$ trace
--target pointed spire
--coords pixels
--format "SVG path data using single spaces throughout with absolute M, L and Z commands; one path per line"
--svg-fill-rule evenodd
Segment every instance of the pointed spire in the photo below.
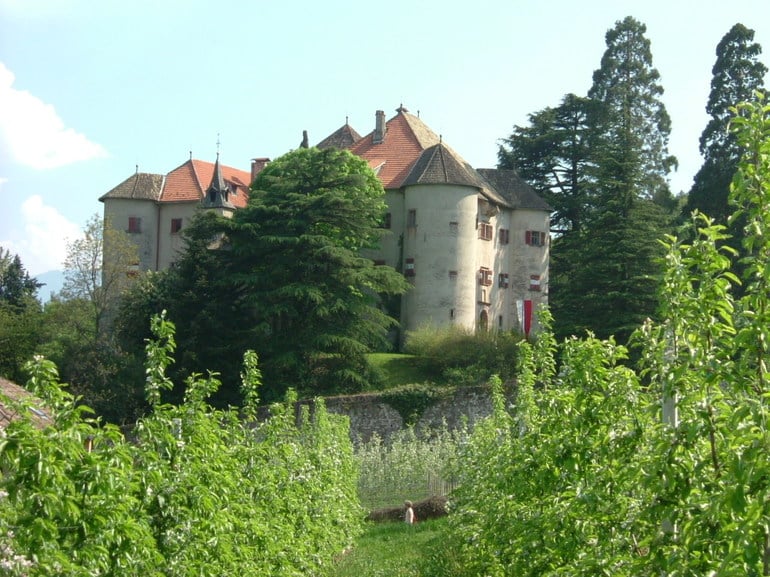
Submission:
M 210 207 L 227 207 L 231 209 L 232 205 L 229 201 L 229 189 L 224 180 L 221 170 L 219 158 L 219 151 L 217 155 L 211 182 L 206 191 L 204 201 L 204 205 Z

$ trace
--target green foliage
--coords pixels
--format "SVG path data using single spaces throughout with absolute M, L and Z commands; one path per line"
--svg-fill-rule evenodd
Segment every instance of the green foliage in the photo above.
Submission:
M 677 163 L 676 159 L 668 154 L 667 143 L 671 128 L 671 122 L 661 98 L 664 91 L 659 82 L 661 74 L 653 67 L 650 42 L 645 35 L 647 27 L 629 15 L 606 33 L 606 49 L 602 57 L 600 68 L 594 72 L 592 86 L 587 96 L 600 104 L 602 109 L 597 127 L 601 136 L 596 142 L 595 161 L 599 168 L 598 185 L 604 198 L 601 202 L 605 205 L 611 200 L 617 203 L 623 216 L 634 198 L 657 200 L 668 198 L 669 194 L 666 176 Z
M 227 263 L 231 274 L 228 281 L 243 299 L 243 315 L 252 320 L 252 328 L 246 335 L 260 354 L 266 376 L 275 375 L 313 391 L 358 391 L 366 386 L 366 352 L 385 345 L 388 330 L 395 322 L 378 307 L 377 293 L 401 294 L 409 285 L 390 267 L 377 267 L 359 254 L 362 249 L 375 247 L 382 231 L 379 225 L 385 206 L 382 186 L 364 161 L 348 152 L 334 149 L 320 150 L 312 148 L 294 151 L 272 162 L 255 180 L 248 207 L 236 213 L 225 229 L 230 247 Z
M 770 575 L 770 436 L 768 432 L 770 269 L 770 108 L 759 95 L 757 102 L 738 105 L 734 125 L 744 156 L 732 185 L 732 199 L 739 208 L 732 218 L 745 221 L 743 294 L 735 298 L 732 290 L 739 281 L 730 270 L 733 250 L 724 246 L 725 227 L 697 213 L 680 238 L 666 237 L 661 323 L 647 322 L 632 340 L 641 350 L 639 374 L 624 367 L 625 350 L 612 340 L 570 339 L 563 343 L 558 374 L 554 374 L 553 341 L 521 345 L 519 392 L 514 413 L 507 410 L 499 393 L 494 416 L 476 428 L 460 461 L 461 485 L 454 495 L 456 506 L 449 543 L 465 575 L 641 575 Z M 537 375 L 551 375 L 536 388 Z
M 43 337 L 40 325 L 41 307 L 36 295 L 40 285 L 35 279 L 30 277 L 17 254 L 13 256 L 0 246 L 0 375 L 19 383 L 24 375 L 23 367 L 36 351 Z
M 728 127 L 732 115 L 730 109 L 735 103 L 754 100 L 754 90 L 761 90 L 767 67 L 757 59 L 761 53 L 761 46 L 753 41 L 755 32 L 739 23 L 733 26 L 720 41 L 716 49 L 716 59 L 712 72 L 711 89 L 706 107 L 710 118 L 700 137 L 700 151 L 704 158 L 704 163 L 695 176 L 684 210 L 686 216 L 695 209 L 710 216 L 720 224 L 725 224 L 731 211 L 728 201 L 730 186 L 741 156 L 741 151 L 734 134 Z
M 271 162 L 254 183 L 248 206 L 227 219 L 204 212 L 186 230 L 187 250 L 173 269 L 134 287 L 117 323 L 127 347 L 136 350 L 144 335 L 143 319 L 162 310 L 179 323 L 180 359 L 171 376 L 177 387 L 166 397 L 177 402 L 183 394 L 180 385 L 185 375 L 210 369 L 221 373 L 224 385 L 213 401 L 219 406 L 239 403 L 238 370 L 244 350 L 255 350 L 267 383 L 261 393 L 266 402 L 281 399 L 289 382 L 304 394 L 363 391 L 370 379 L 366 353 L 386 348 L 388 331 L 397 322 L 381 309 L 381 295 L 400 295 L 408 286 L 404 278 L 389 267 L 381 267 L 361 256 L 361 250 L 375 246 L 383 230 L 378 227 L 385 209 L 383 188 L 365 161 L 346 151 L 301 148 Z
M 652 53 L 645 26 L 629 16 L 606 33 L 606 48 L 586 98 L 567 94 L 560 105 L 529 115 L 530 126 L 516 127 L 499 151 L 499 167 L 515 169 L 547 199 L 553 208 L 551 228 L 555 233 L 550 252 L 549 302 L 556 318 L 555 332 L 560 339 L 589 332 L 603 339 L 613 334 L 622 344 L 646 318 L 655 316 L 658 306 L 661 249 L 656 241 L 671 230 L 676 201 L 672 198 L 665 178 L 677 161 L 667 153 L 670 121 L 661 97 L 663 92 L 658 71 L 652 65 Z
M 36 279 L 29 276 L 18 255 L 11 256 L 10 252 L 0 247 L 0 303 L 20 308 L 28 306 L 30 299 L 37 300 L 37 290 L 42 286 Z
M 443 518 L 409 526 L 403 523 L 386 523 L 368 524 L 365 528 L 364 534 L 358 539 L 355 548 L 341 557 L 332 574 L 336 577 L 416 577 L 425 576 L 425 560 L 433 557 L 439 552 L 443 552 L 443 540 L 446 530 L 447 520 Z M 436 577 L 449 577 L 444 573 L 435 573 Z
M 369 511 L 379 508 L 401 506 L 405 500 L 417 501 L 434 495 L 446 495 L 454 487 L 452 467 L 468 435 L 468 431 L 463 428 L 452 431 L 445 427 L 427 431 L 415 431 L 412 426 L 394 434 L 387 443 L 376 435 L 366 442 L 358 443 L 355 449 L 355 455 L 359 470 L 358 491 L 362 506 Z
M 92 310 L 93 325 L 89 328 L 88 333 L 94 341 L 100 333 L 108 328 L 116 300 L 128 286 L 131 280 L 128 274 L 129 268 L 139 262 L 138 249 L 127 233 L 114 229 L 109 221 L 103 221 L 96 213 L 87 222 L 81 237 L 68 243 L 66 257 L 64 262 L 65 278 L 60 296 L 64 300 L 81 300 L 89 305 Z
M 175 349 L 173 326 L 161 316 L 152 320 L 156 340 L 147 344 L 147 393 L 154 412 L 137 423 L 132 444 L 126 441 L 117 428 L 84 419 L 86 412 L 59 383 L 55 367 L 47 360 L 32 365 L 29 386 L 52 412 L 53 422 L 37 428 L 30 419 L 20 418 L 0 431 L 0 536 L 0 567 L 14 566 L 27 575 L 270 575 L 293 576 L 323 573 L 358 532 L 361 514 L 356 495 L 357 472 L 345 420 L 328 414 L 322 402 L 317 402 L 313 415 L 304 414 L 298 423 L 293 412 L 295 396 L 288 395 L 285 403 L 273 405 L 270 418 L 260 423 L 242 421 L 235 409 L 215 410 L 206 401 L 219 384 L 215 377 L 189 377 L 184 404 L 180 406 L 162 404 L 159 392 L 170 385 L 164 372 Z M 253 413 L 260 379 L 255 356 L 247 354 L 243 378 L 249 404 L 245 413 Z M 29 414 L 23 403 L 4 399 L 21 415 Z
M 601 339 L 614 335 L 622 344 L 649 317 L 656 317 L 659 304 L 659 289 L 662 272 L 661 259 L 664 251 L 657 240 L 670 230 L 671 219 L 659 206 L 648 200 L 634 199 L 625 217 L 618 217 L 618 212 L 608 208 L 596 217 L 590 228 L 579 234 L 569 234 L 552 242 L 551 281 L 553 288 L 549 296 L 554 316 L 558 321 L 555 330 L 558 338 L 566 338 L 573 335 L 584 336 L 588 330 Z
M 457 326 L 441 327 L 427 327 L 408 333 L 404 352 L 415 355 L 420 367 L 429 374 L 438 375 L 447 383 L 453 385 L 474 385 L 487 382 L 491 375 L 496 374 L 505 380 L 513 376 L 516 360 L 516 350 L 521 337 L 513 333 L 475 332 Z
M 592 211 L 595 207 L 595 179 L 596 169 L 592 146 L 598 136 L 598 116 L 600 105 L 595 101 L 568 93 L 557 108 L 548 108 L 529 115 L 529 126 L 515 126 L 512 135 L 504 140 L 498 151 L 498 168 L 517 170 L 518 174 L 542 195 L 553 209 L 551 224 L 552 229 L 562 234 L 582 230 L 590 219 Z
M 448 395 L 449 390 L 445 388 L 440 389 L 429 384 L 411 384 L 385 390 L 380 394 L 380 398 L 399 413 L 405 425 L 412 426 L 416 424 L 427 409 Z
M 378 390 L 387 389 L 403 385 L 429 381 L 432 374 L 420 367 L 419 358 L 413 355 L 398 353 L 372 353 L 366 356 L 376 380 L 370 390 Z

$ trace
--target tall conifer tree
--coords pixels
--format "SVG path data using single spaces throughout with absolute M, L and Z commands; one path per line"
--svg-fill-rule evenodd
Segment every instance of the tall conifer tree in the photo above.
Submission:
M 615 335 L 623 342 L 646 317 L 655 316 L 660 268 L 658 239 L 669 230 L 669 216 L 664 208 L 672 201 L 666 175 L 677 162 L 667 149 L 671 125 L 670 119 L 660 98 L 663 92 L 658 71 L 653 67 L 650 41 L 645 37 L 646 27 L 632 17 L 627 17 L 606 33 L 607 48 L 593 77 L 593 85 L 588 95 L 600 110 L 597 119 L 597 137 L 592 142 L 592 165 L 596 167 L 596 196 L 591 219 L 580 236 L 567 238 L 553 244 L 554 258 L 552 276 L 553 296 L 551 301 L 558 333 L 563 336 L 589 330 L 602 337 Z
M 580 231 L 589 219 L 595 203 L 593 196 L 596 189 L 593 179 L 596 172 L 591 152 L 596 135 L 597 107 L 595 101 L 568 93 L 557 108 L 550 107 L 529 115 L 530 126 L 515 126 L 512 135 L 503 140 L 498 152 L 498 168 L 514 170 L 540 193 L 554 209 L 551 226 L 553 232 L 560 235 Z
M 716 50 L 716 61 L 712 69 L 711 90 L 706 108 L 710 118 L 700 138 L 700 151 L 705 161 L 695 176 L 684 211 L 686 215 L 696 209 L 715 219 L 718 223 L 726 224 L 728 215 L 732 212 L 728 206 L 729 186 L 738 165 L 741 153 L 734 133 L 727 128 L 731 117 L 730 108 L 742 102 L 755 100 L 754 91 L 762 89 L 764 77 L 768 70 L 766 66 L 758 60 L 762 50 L 760 45 L 754 41 L 754 31 L 737 22 L 720 41 Z

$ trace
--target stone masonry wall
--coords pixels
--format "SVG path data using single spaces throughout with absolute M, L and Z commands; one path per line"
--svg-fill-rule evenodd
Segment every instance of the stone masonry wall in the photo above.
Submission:
M 350 421 L 351 439 L 355 442 L 367 442 L 375 432 L 382 439 L 387 441 L 391 435 L 405 427 L 404 420 L 397 410 L 388 404 L 377 393 L 347 396 L 329 397 L 325 399 L 327 410 L 331 413 L 347 415 Z M 427 408 L 414 426 L 418 434 L 421 430 L 441 427 L 444 423 L 451 431 L 466 424 L 471 427 L 478 421 L 491 414 L 492 410 L 491 394 L 487 386 L 457 388 L 433 405 Z

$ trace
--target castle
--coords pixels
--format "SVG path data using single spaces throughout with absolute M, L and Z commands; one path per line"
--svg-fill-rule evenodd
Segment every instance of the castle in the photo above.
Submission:
M 408 331 L 427 326 L 457 325 L 475 330 L 512 330 L 527 334 L 537 329 L 533 312 L 540 303 L 547 303 L 548 282 L 550 206 L 512 171 L 496 169 L 474 169 L 418 118 L 401 105 L 388 121 L 383 111 L 376 111 L 374 130 L 363 137 L 347 123 L 316 145 L 320 148 L 333 147 L 347 149 L 366 160 L 385 187 L 387 210 L 383 224 L 388 230 L 377 253 L 367 254 L 378 264 L 391 266 L 402 272 L 413 286 L 402 298 L 401 329 Z M 214 210 L 226 216 L 247 204 L 250 184 L 270 159 L 253 159 L 250 172 L 193 158 L 165 175 L 137 172 L 102 196 L 105 223 L 127 230 L 138 246 L 140 270 L 162 270 L 170 266 L 184 246 L 180 231 L 199 209 Z

